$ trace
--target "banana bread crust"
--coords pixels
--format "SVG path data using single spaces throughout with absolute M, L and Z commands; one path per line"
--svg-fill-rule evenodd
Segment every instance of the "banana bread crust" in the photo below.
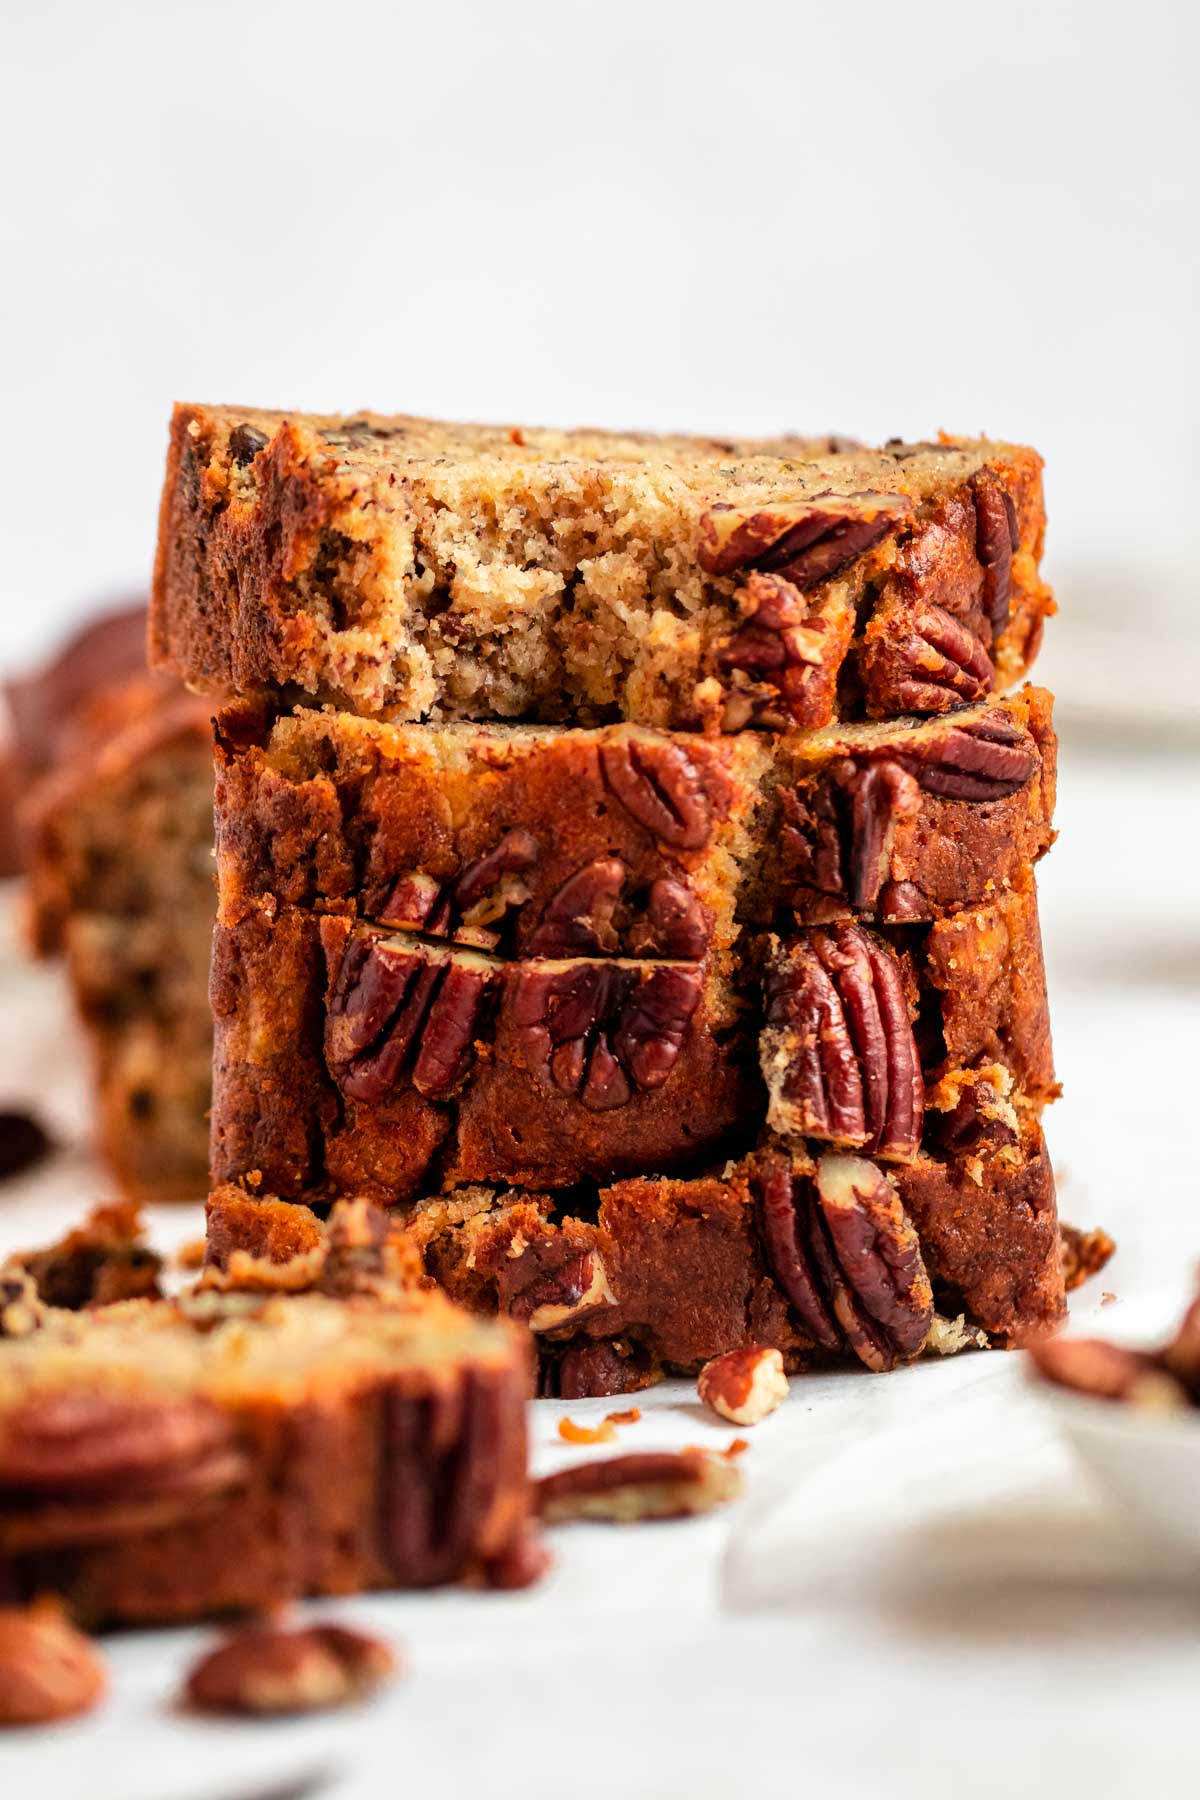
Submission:
M 1032 663 L 1052 600 L 1038 573 L 1044 529 L 1040 458 L 1030 449 L 967 439 L 866 451 L 832 448 L 830 439 L 728 442 L 446 425 L 404 417 L 331 418 L 180 404 L 173 417 L 161 513 L 151 626 L 152 661 L 190 681 L 240 693 L 294 688 L 351 712 L 399 718 L 627 719 L 648 725 L 735 730 L 747 724 L 825 725 L 835 718 L 946 710 L 1018 680 Z

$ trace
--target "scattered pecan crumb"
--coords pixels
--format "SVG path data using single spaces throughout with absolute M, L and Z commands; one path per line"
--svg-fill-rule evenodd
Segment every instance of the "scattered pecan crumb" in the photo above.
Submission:
M 605 1416 L 605 1423 L 614 1425 L 631 1424 L 640 1421 L 642 1414 L 640 1408 L 634 1407 L 621 1411 L 614 1411 Z
M 1105 1290 L 1101 1294 L 1101 1306 L 1107 1306 L 1113 1303 L 1117 1300 L 1117 1296 L 1114 1292 Z
M 559 1420 L 558 1433 L 566 1442 L 577 1444 L 593 1444 L 614 1441 L 616 1437 L 615 1427 L 606 1418 L 599 1426 L 594 1428 L 578 1425 L 567 1416 Z
M 625 1523 L 648 1519 L 676 1518 L 706 1511 L 739 1495 L 742 1485 L 741 1475 L 729 1462 L 696 1449 L 673 1452 L 651 1452 L 590 1461 L 572 1466 L 544 1478 L 535 1485 L 535 1503 L 542 1519 L 551 1524 L 578 1519 Z
M 53 1602 L 43 1601 L 27 1608 L 0 1608 L 0 1726 L 30 1725 L 60 1720 L 92 1709 L 108 1685 L 105 1669 L 89 1639 L 72 1626 Z
M 697 1387 L 699 1398 L 720 1415 L 733 1423 L 746 1426 L 755 1424 L 777 1408 L 789 1391 L 781 1351 L 773 1348 L 748 1348 L 729 1352 L 708 1362 L 701 1371 Z
M 322 1624 L 293 1631 L 270 1626 L 253 1628 L 229 1638 L 203 1657 L 188 1676 L 185 1692 L 189 1702 L 203 1710 L 258 1714 L 296 1713 L 340 1706 L 365 1696 L 398 1671 L 396 1655 L 379 1640 L 334 1624 Z
M 728 1460 L 739 1457 L 749 1449 L 749 1440 L 739 1437 L 733 1439 L 721 1454 Z

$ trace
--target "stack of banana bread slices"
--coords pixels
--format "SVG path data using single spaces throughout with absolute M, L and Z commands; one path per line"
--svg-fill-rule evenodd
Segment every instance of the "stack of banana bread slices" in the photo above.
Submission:
M 1055 1089 L 1033 867 L 1051 843 L 1056 754 L 1048 693 L 1020 683 L 1054 603 L 1039 574 L 1044 520 L 1038 455 L 1018 446 L 960 439 L 866 450 L 835 439 L 734 441 L 448 426 L 402 417 L 319 418 L 187 405 L 176 410 L 162 510 L 150 637 L 158 666 L 234 699 L 218 716 L 211 1261 L 274 1242 L 277 1208 L 362 1196 L 393 1207 L 428 1274 L 471 1309 L 511 1313 L 537 1334 L 543 1390 L 571 1397 L 628 1391 L 739 1346 L 776 1345 L 794 1369 L 849 1359 L 882 1371 L 928 1351 L 1013 1341 L 1059 1323 L 1065 1299 L 1053 1181 L 1039 1120 Z

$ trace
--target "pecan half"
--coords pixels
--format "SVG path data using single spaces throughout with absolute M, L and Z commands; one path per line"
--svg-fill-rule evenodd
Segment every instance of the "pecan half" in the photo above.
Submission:
M 660 842 L 675 850 L 702 850 L 711 837 L 712 807 L 695 761 L 676 743 L 645 734 L 625 735 L 600 747 L 600 761 L 605 784 L 632 816 Z
M 927 1343 L 933 1319 L 933 1295 L 917 1235 L 890 1180 L 875 1164 L 860 1158 L 829 1153 L 818 1160 L 815 1177 L 795 1172 L 784 1159 L 769 1159 L 758 1176 L 761 1228 L 771 1270 L 817 1346 L 830 1352 L 849 1348 L 865 1366 L 879 1373 L 917 1356 Z
M 298 1713 L 340 1706 L 361 1698 L 395 1675 L 399 1664 L 391 1649 L 377 1639 L 332 1623 L 321 1623 L 295 1631 L 262 1626 L 238 1633 L 204 1656 L 188 1675 L 185 1691 L 189 1703 L 204 1710 L 262 1715 Z
M 695 1449 L 678 1452 L 637 1453 L 576 1464 L 540 1480 L 535 1486 L 535 1506 L 545 1523 L 563 1523 L 577 1518 L 627 1524 L 648 1519 L 676 1518 L 707 1511 L 740 1495 L 743 1478 L 733 1464 Z
M 862 656 L 871 712 L 878 714 L 940 712 L 983 698 L 992 688 L 995 670 L 982 642 L 970 627 L 930 601 L 913 607 L 891 621 L 887 638 L 867 645 Z
M 429 1099 L 445 1099 L 465 1081 L 488 995 L 499 977 L 499 967 L 469 953 L 437 953 L 413 941 L 357 939 L 349 941 L 328 1003 L 325 1036 L 326 1059 L 343 1094 L 365 1102 L 381 1100 L 404 1080 Z
M 599 951 L 612 952 L 618 947 L 618 934 L 613 923 L 628 874 L 625 863 L 616 856 L 601 857 L 579 869 L 563 883 L 545 906 L 541 919 L 528 938 L 528 949 L 532 955 L 556 958 Z
M 144 1499 L 171 1496 L 202 1497 L 237 1485 L 247 1468 L 229 1417 L 200 1399 L 117 1399 L 102 1394 L 73 1391 L 30 1400 L 8 1415 L 0 1432 L 0 1491 L 65 1502 L 107 1499 Z
M 583 963 L 559 968 L 529 964 L 516 970 L 511 1012 L 531 1066 L 547 1086 L 577 1097 L 589 1111 L 611 1110 L 626 1104 L 635 1090 L 650 1091 L 665 1083 L 678 1057 L 682 1042 L 702 994 L 702 970 L 671 965 L 632 968 L 624 964 Z
M 1020 546 L 1019 530 L 1015 506 L 1010 494 L 991 473 L 982 471 L 971 480 L 976 526 L 976 554 L 984 573 L 984 604 L 992 629 L 993 643 L 1000 636 L 1009 621 L 1012 559 Z
M 42 1601 L 29 1608 L 0 1608 L 0 1726 L 35 1725 L 74 1716 L 93 1708 L 108 1684 L 105 1669 L 92 1643 L 65 1618 L 55 1603 Z
M 889 872 L 897 824 L 919 811 L 920 795 L 917 781 L 896 761 L 888 757 L 859 761 L 846 757 L 835 760 L 807 796 L 785 791 L 785 847 L 799 881 L 861 913 L 873 910 Z
M 725 575 L 748 566 L 781 576 L 799 590 L 810 588 L 838 573 L 880 541 L 912 507 L 903 495 L 865 491 L 843 496 L 826 495 L 749 510 L 718 503 L 701 515 L 698 559 L 702 568 L 712 575 Z
M 907 768 L 926 791 L 951 800 L 990 801 L 1007 797 L 1024 787 L 1037 768 L 1038 757 L 1029 737 L 1008 713 L 995 711 L 914 739 L 909 747 L 894 750 L 897 761 Z
M 924 1112 L 924 1081 L 896 952 L 859 926 L 847 923 L 830 929 L 816 929 L 772 959 L 766 982 L 766 1025 L 761 1038 L 761 1063 L 769 1095 L 768 1122 L 777 1130 L 868 1150 L 891 1159 L 912 1160 L 919 1148 Z

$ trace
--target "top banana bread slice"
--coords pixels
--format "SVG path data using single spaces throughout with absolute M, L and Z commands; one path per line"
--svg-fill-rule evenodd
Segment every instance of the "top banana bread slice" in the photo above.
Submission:
M 1044 528 L 1040 457 L 1031 449 L 955 438 L 870 451 L 833 439 L 726 440 L 448 425 L 404 417 L 320 417 L 184 405 L 175 410 L 161 514 L 151 632 L 152 660 L 192 682 L 239 692 L 296 688 L 353 713 L 397 719 L 526 719 L 594 724 L 620 718 L 652 726 L 735 730 L 747 725 L 819 727 L 840 719 L 943 712 L 1013 683 L 1031 664 L 1052 599 L 1038 572 Z

